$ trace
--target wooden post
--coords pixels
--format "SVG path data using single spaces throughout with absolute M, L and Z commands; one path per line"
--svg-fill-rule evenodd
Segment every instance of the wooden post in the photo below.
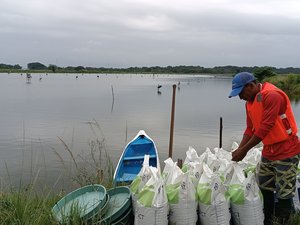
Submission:
M 176 86 L 174 83 L 173 87 L 172 102 L 171 119 L 170 128 L 170 132 L 169 149 L 169 157 L 172 158 L 173 144 L 173 139 L 174 127 L 174 123 L 175 107 L 175 100 L 176 90 Z
M 223 128 L 222 117 L 220 117 L 220 126 L 219 141 L 219 148 L 222 148 L 222 130 Z

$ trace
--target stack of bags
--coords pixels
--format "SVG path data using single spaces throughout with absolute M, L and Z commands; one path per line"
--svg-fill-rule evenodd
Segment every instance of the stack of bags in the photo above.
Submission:
M 198 219 L 202 225 L 229 225 L 231 220 L 236 225 L 263 225 L 264 216 L 263 213 L 263 200 L 255 178 L 255 168 L 261 156 L 261 149 L 255 148 L 251 149 L 243 160 L 238 163 L 231 161 L 231 152 L 224 150 L 221 148 L 215 148 L 212 152 L 208 147 L 204 153 L 199 156 L 194 148 L 189 147 L 182 169 L 178 167 L 176 162 L 173 162 L 171 158 L 165 159 L 165 167 L 161 175 L 157 168 L 149 167 L 148 159 L 146 155 L 143 167 L 139 174 L 131 185 L 133 200 L 135 219 L 135 225 L 151 225 L 155 224 L 162 225 L 196 225 Z M 234 150 L 238 146 L 235 142 L 231 150 Z

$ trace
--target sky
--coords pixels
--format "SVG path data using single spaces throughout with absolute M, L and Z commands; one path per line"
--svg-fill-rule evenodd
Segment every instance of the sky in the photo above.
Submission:
M 29 62 L 40 62 L 47 66 L 51 63 L 61 67 L 70 66 L 113 67 L 125 68 L 133 66 L 167 66 L 188 65 L 209 67 L 230 65 L 241 66 L 274 66 L 278 68 L 287 67 L 300 67 L 300 0 L 169 0 L 0 0 L 0 63 L 11 64 L 18 64 L 25 68 Z

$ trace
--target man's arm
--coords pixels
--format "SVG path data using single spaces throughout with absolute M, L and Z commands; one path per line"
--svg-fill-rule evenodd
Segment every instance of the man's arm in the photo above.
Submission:
M 243 138 L 239 146 L 239 148 L 243 147 L 251 138 L 251 137 L 252 136 L 245 134 L 244 133 Z
M 232 154 L 232 160 L 237 162 L 242 160 L 246 155 L 248 151 L 256 145 L 261 142 L 261 139 L 254 135 L 251 137 L 245 134 L 242 140 L 241 144 Z

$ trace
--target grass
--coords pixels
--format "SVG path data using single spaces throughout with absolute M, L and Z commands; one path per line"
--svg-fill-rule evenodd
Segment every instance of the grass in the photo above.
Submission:
M 0 225 L 57 225 L 61 224 L 57 222 L 51 213 L 52 206 L 61 198 L 61 196 L 49 193 L 46 197 L 35 193 L 34 188 L 30 189 L 21 189 L 17 191 L 12 190 L 6 194 L 2 194 L 0 198 Z M 70 213 L 68 217 L 63 218 L 63 224 L 68 225 L 84 225 L 88 222 L 81 221 L 79 209 L 76 206 L 72 208 Z
M 50 212 L 52 207 L 59 198 L 59 196 L 55 195 L 51 195 L 43 196 L 36 194 L 33 188 L 23 188 L 18 190 L 11 190 L 1 195 L 0 200 L 0 225 L 7 225 L 18 225 L 43 224 L 45 225 L 50 224 L 54 224 L 53 219 Z
M 9 182 L 8 187 L 5 187 L 0 177 L 0 225 L 58 225 L 51 212 L 52 208 L 58 200 L 62 198 L 67 193 L 55 193 L 54 188 L 59 181 L 58 179 L 52 188 L 46 187 L 41 191 L 39 186 L 37 188 L 38 170 L 36 175 L 31 174 L 31 180 L 28 185 L 24 184 L 21 177 L 20 186 L 16 188 Z M 113 165 L 107 152 L 104 135 L 102 133 L 99 124 L 95 121 L 86 123 L 90 126 L 94 136 L 88 143 L 90 150 L 87 155 L 74 155 L 71 149 L 62 138 L 58 138 L 66 152 L 70 155 L 75 171 L 72 172 L 65 167 L 65 172 L 69 173 L 70 180 L 78 187 L 80 187 L 91 184 L 100 184 L 104 186 L 108 189 L 112 187 L 113 183 Z M 69 225 L 85 225 L 86 223 L 80 219 L 79 211 L 75 207 L 71 211 L 70 216 L 66 218 L 64 224 Z M 63 165 L 66 165 L 68 161 L 63 158 L 62 154 L 55 150 L 54 152 Z M 7 168 L 8 177 L 10 178 L 10 176 Z M 33 169 L 31 173 L 35 173 Z

